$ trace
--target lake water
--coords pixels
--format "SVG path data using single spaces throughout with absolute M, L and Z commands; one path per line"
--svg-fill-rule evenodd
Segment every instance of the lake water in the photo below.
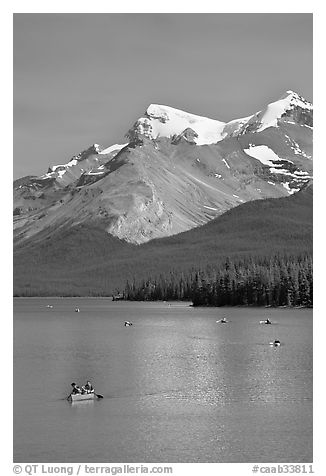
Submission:
M 143 303 L 113 302 L 108 299 L 57 298 L 51 299 L 14 299 L 14 462 L 104 462 L 172 462 L 312 462 L 312 311 L 303 309 L 193 308 L 185 303 Z M 105 397 L 98 401 L 69 403 L 66 399 L 73 381 L 81 385 L 91 379 L 97 393 Z M 274 325 L 260 325 L 259 320 L 269 316 Z M 277 338 L 283 343 L 280 347 L 271 347 L 268 343 Z M 224 315 L 230 321 L 226 324 L 215 323 Z M 134 326 L 124 327 L 124 320 L 132 321 Z M 73 312 L 77 305 L 81 313 Z

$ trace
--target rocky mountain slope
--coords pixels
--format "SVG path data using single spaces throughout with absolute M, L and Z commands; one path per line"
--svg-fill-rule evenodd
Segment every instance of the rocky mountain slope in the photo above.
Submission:
M 237 257 L 254 256 L 268 257 L 275 254 L 295 256 L 312 253 L 312 234 L 313 230 L 312 215 L 312 187 L 308 186 L 299 192 L 288 196 L 276 199 L 257 200 L 240 205 L 204 225 L 180 234 L 150 241 L 140 245 L 131 244 L 106 233 L 102 222 L 84 223 L 63 229 L 51 228 L 51 234 L 45 237 L 45 231 L 38 234 L 38 239 L 21 242 L 16 247 L 14 255 L 14 293 L 18 296 L 55 296 L 66 295 L 88 296 L 109 295 L 125 288 L 126 282 L 139 282 L 150 277 L 169 276 L 170 272 L 187 274 L 192 269 L 204 268 L 208 265 L 213 266 L 229 257 L 235 261 Z
M 133 244 L 141 244 L 155 238 L 173 235 L 202 225 L 238 205 L 251 200 L 287 196 L 299 190 L 312 180 L 312 136 L 313 114 L 312 105 L 293 91 L 288 91 L 284 96 L 251 116 L 226 123 L 198 116 L 166 106 L 151 104 L 144 116 L 138 119 L 128 132 L 126 144 L 116 145 L 104 149 L 96 144 L 72 158 L 66 164 L 51 166 L 45 174 L 39 177 L 28 176 L 14 182 L 14 230 L 15 244 L 20 245 L 35 240 L 44 240 L 56 230 L 66 230 L 81 224 L 89 226 L 100 223 L 107 233 Z

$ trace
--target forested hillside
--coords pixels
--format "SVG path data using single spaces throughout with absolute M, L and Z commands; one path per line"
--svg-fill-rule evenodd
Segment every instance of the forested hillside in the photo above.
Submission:
M 188 275 L 199 270 L 206 270 L 209 265 L 217 269 L 216 263 L 223 263 L 227 259 L 234 263 L 241 262 L 245 257 L 256 260 L 260 257 L 267 260 L 276 255 L 283 257 L 292 256 L 291 260 L 294 264 L 297 257 L 312 256 L 312 186 L 307 188 L 289 197 L 253 201 L 239 206 L 201 227 L 170 237 L 154 240 L 142 245 L 133 245 L 107 234 L 103 228 L 95 222 L 91 225 L 78 225 L 69 230 L 54 229 L 52 234 L 45 239 L 41 234 L 30 244 L 17 246 L 14 255 L 14 294 L 18 296 L 106 296 L 125 289 L 127 281 L 138 286 L 145 280 L 181 273 Z

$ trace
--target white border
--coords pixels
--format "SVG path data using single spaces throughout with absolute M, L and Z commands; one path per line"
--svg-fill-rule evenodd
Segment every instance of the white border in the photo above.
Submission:
M 118 13 L 129 12 L 145 13 L 149 12 L 190 13 L 314 13 L 314 94 L 317 98 L 318 104 L 315 117 L 316 124 L 314 137 L 316 165 L 314 174 L 317 179 L 314 186 L 314 214 L 315 226 L 314 233 L 315 269 L 317 269 L 317 278 L 315 278 L 314 337 L 314 461 L 314 474 L 321 474 L 321 470 L 325 468 L 325 452 L 323 447 L 322 418 L 324 411 L 324 396 L 321 392 L 324 379 L 322 350 L 325 346 L 324 341 L 325 302 L 323 304 L 325 264 L 323 219 L 325 198 L 323 180 L 326 159 L 323 144 L 323 135 L 325 103 L 325 79 L 322 69 L 325 58 L 324 46 L 325 42 L 324 33 L 326 20 L 321 2 L 287 1 L 276 0 L 266 3 L 255 1 L 239 1 L 225 2 L 221 5 L 214 2 L 202 0 L 191 5 L 187 2 L 164 1 L 157 5 L 150 1 L 128 2 L 113 2 L 93 0 L 91 1 L 49 1 L 5 1 L 0 8 L 2 75 L 3 82 L 1 90 L 5 107 L 2 111 L 2 178 L 3 200 L 6 204 L 5 211 L 2 215 L 2 249 L 4 257 L 1 279 L 1 302 L 7 304 L 3 306 L 2 321 L 3 334 L 2 343 L 2 361 L 5 366 L 2 378 L 7 387 L 12 388 L 12 235 L 12 225 L 12 167 L 8 167 L 9 158 L 12 154 L 13 131 L 12 122 L 12 12 L 28 13 L 39 12 L 48 13 L 52 12 L 61 13 Z M 174 475 L 204 473 L 208 475 L 250 474 L 252 464 L 179 464 L 171 465 L 175 468 Z M 3 474 L 12 474 L 12 399 L 2 396 L 2 424 L 4 439 L 2 443 Z

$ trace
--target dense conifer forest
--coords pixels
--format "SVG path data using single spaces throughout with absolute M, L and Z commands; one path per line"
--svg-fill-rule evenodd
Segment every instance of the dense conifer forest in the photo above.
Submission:
M 275 255 L 270 257 L 256 257 L 250 256 L 238 259 L 226 259 L 222 262 L 207 267 L 203 270 L 193 270 L 188 273 L 171 272 L 167 275 L 154 277 L 143 280 L 137 284 L 128 282 L 124 291 L 124 298 L 130 300 L 191 300 L 194 306 L 239 306 L 243 305 L 262 306 L 300 306 L 311 307 L 313 303 L 312 255 L 290 256 Z

